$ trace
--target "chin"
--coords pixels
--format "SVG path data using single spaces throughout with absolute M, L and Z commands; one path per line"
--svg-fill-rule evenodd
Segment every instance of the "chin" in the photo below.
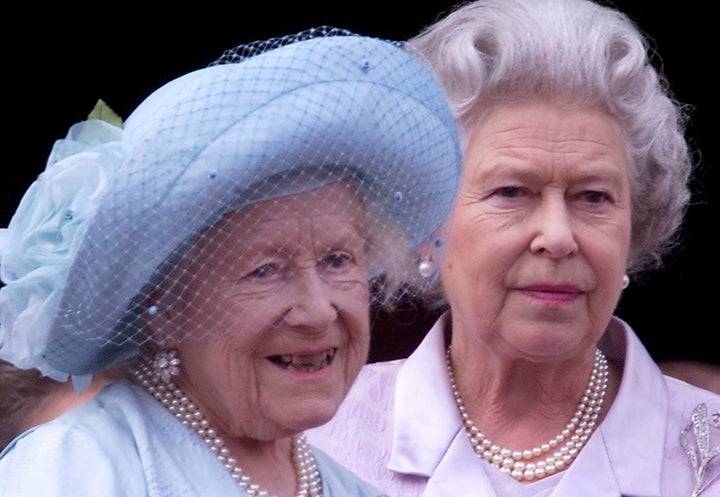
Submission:
M 296 420 L 297 424 L 301 431 L 307 429 L 313 428 L 327 423 L 336 413 L 341 402 L 333 401 L 302 409 L 302 412 L 296 412 L 299 418 Z

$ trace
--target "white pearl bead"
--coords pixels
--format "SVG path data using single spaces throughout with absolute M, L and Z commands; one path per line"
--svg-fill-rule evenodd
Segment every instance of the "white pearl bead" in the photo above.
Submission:
M 422 260 L 418 266 L 418 271 L 421 276 L 425 278 L 428 278 L 433 275 L 434 271 L 434 267 L 431 261 L 427 260 Z

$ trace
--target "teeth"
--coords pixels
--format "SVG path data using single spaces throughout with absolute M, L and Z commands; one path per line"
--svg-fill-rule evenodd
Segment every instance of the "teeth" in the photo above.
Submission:
M 293 355 L 287 354 L 271 357 L 271 360 L 286 367 L 286 369 L 305 372 L 311 372 L 319 370 L 329 365 L 336 352 L 336 349 L 331 349 L 329 350 L 318 354 L 300 355 Z

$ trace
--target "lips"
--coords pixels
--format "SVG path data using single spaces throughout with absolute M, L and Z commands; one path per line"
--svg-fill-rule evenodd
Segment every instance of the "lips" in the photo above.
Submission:
M 331 364 L 337 351 L 336 347 L 320 353 L 303 355 L 296 355 L 286 354 L 269 356 L 268 359 L 275 364 L 287 370 L 302 372 L 314 372 L 323 369 Z
M 521 288 L 522 290 L 530 292 L 537 292 L 567 294 L 578 294 L 583 292 L 577 286 L 568 284 L 535 284 L 533 285 L 528 285 Z
M 565 304 L 574 302 L 584 294 L 577 286 L 571 285 L 554 285 L 538 284 L 526 286 L 520 289 L 523 294 L 533 299 L 549 304 Z

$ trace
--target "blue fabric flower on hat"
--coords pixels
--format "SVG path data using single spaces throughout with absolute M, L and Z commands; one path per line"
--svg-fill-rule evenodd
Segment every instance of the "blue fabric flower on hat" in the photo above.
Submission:
M 8 227 L 0 230 L 0 277 L 5 285 L 0 290 L 0 358 L 23 368 L 37 368 L 45 375 L 60 381 L 65 381 L 69 375 L 57 371 L 46 363 L 43 357 L 49 330 L 62 293 L 65 278 L 88 223 L 117 171 L 123 163 L 128 153 L 127 147 L 122 141 L 122 128 L 103 120 L 93 119 L 78 123 L 71 127 L 66 138 L 55 143 L 44 171 L 28 189 Z

